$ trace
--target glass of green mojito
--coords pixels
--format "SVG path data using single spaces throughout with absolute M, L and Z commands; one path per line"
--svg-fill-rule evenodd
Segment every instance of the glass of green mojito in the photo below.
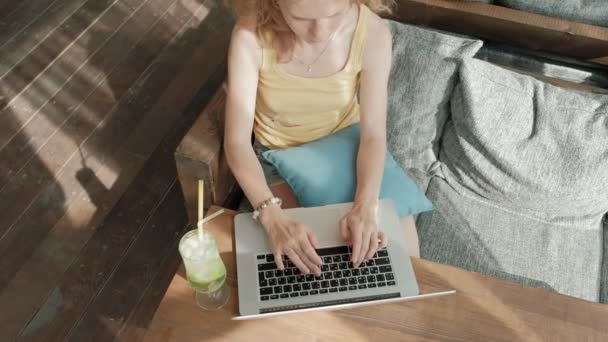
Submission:
M 195 291 L 195 298 L 197 303 L 201 308 L 209 310 L 219 309 L 225 305 L 229 298 L 230 294 L 230 290 L 226 282 L 226 268 L 218 252 L 215 238 L 207 230 L 200 238 L 197 230 L 192 230 L 185 234 L 181 239 L 179 245 L 179 251 L 185 266 L 188 281 Z

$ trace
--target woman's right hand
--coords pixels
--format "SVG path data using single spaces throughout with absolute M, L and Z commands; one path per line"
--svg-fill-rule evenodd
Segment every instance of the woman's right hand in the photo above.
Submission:
M 316 238 L 312 232 L 308 227 L 293 220 L 287 216 L 279 206 L 271 205 L 263 210 L 260 214 L 259 219 L 269 238 L 276 263 L 279 270 L 284 270 L 282 255 L 286 255 L 293 264 L 304 274 L 313 273 L 320 276 L 322 260 L 315 251 L 317 244 Z

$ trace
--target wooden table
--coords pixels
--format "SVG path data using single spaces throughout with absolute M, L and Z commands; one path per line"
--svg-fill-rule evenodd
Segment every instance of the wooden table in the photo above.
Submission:
M 229 280 L 232 290 L 230 301 L 222 311 L 206 311 L 199 309 L 194 301 L 194 293 L 186 281 L 183 266 L 179 269 L 165 295 L 144 337 L 144 341 L 276 341 L 423 341 L 428 340 L 499 341 L 608 341 L 608 305 L 593 303 L 541 289 L 527 287 L 514 283 L 419 259 L 412 259 L 421 293 L 426 293 L 454 289 L 459 292 L 448 296 L 409 302 L 369 306 L 352 309 L 295 314 L 248 321 L 234 321 L 230 318 L 238 314 L 238 306 L 233 248 L 233 212 L 229 212 L 212 221 L 206 227 L 215 234 L 224 261 L 228 269 Z M 212 208 L 211 213 L 219 208 Z

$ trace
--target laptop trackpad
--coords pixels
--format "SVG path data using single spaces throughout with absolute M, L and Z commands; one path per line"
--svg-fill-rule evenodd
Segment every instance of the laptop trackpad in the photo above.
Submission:
M 297 208 L 284 210 L 286 214 L 297 222 L 307 225 L 316 236 L 320 248 L 345 244 L 339 232 L 339 221 L 344 214 L 344 208 L 331 207 L 321 207 L 317 208 Z M 265 232 L 261 226 L 251 218 L 251 214 L 240 214 L 235 218 L 236 240 L 237 249 L 238 253 L 263 253 L 270 252 L 270 246 Z
M 296 221 L 307 225 L 313 232 L 316 236 L 320 248 L 345 244 L 340 234 L 339 227 L 339 222 L 343 215 L 340 209 L 336 208 L 326 208 L 319 210 L 291 210 L 287 211 L 288 215 Z

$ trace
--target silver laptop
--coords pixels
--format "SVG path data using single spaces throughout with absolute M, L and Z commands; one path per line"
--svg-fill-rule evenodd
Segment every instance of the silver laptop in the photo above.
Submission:
M 316 310 L 339 309 L 368 304 L 374 304 L 425 298 L 448 294 L 455 291 L 449 291 L 420 295 L 415 276 L 407 251 L 404 236 L 393 201 L 387 199 L 380 202 L 379 211 L 379 223 L 388 239 L 388 247 L 380 250 L 368 261 L 353 269 L 350 259 L 351 251 L 339 235 L 338 222 L 351 208 L 352 203 L 309 208 L 286 209 L 286 213 L 292 218 L 309 226 L 317 236 L 319 243 L 317 251 L 323 261 L 321 277 L 301 274 L 293 264 L 287 260 L 284 271 L 278 271 L 264 231 L 258 223 L 253 220 L 250 213 L 239 214 L 235 218 L 235 233 L 239 307 L 241 316 L 233 318 L 238 319 L 256 318 L 291 313 Z

